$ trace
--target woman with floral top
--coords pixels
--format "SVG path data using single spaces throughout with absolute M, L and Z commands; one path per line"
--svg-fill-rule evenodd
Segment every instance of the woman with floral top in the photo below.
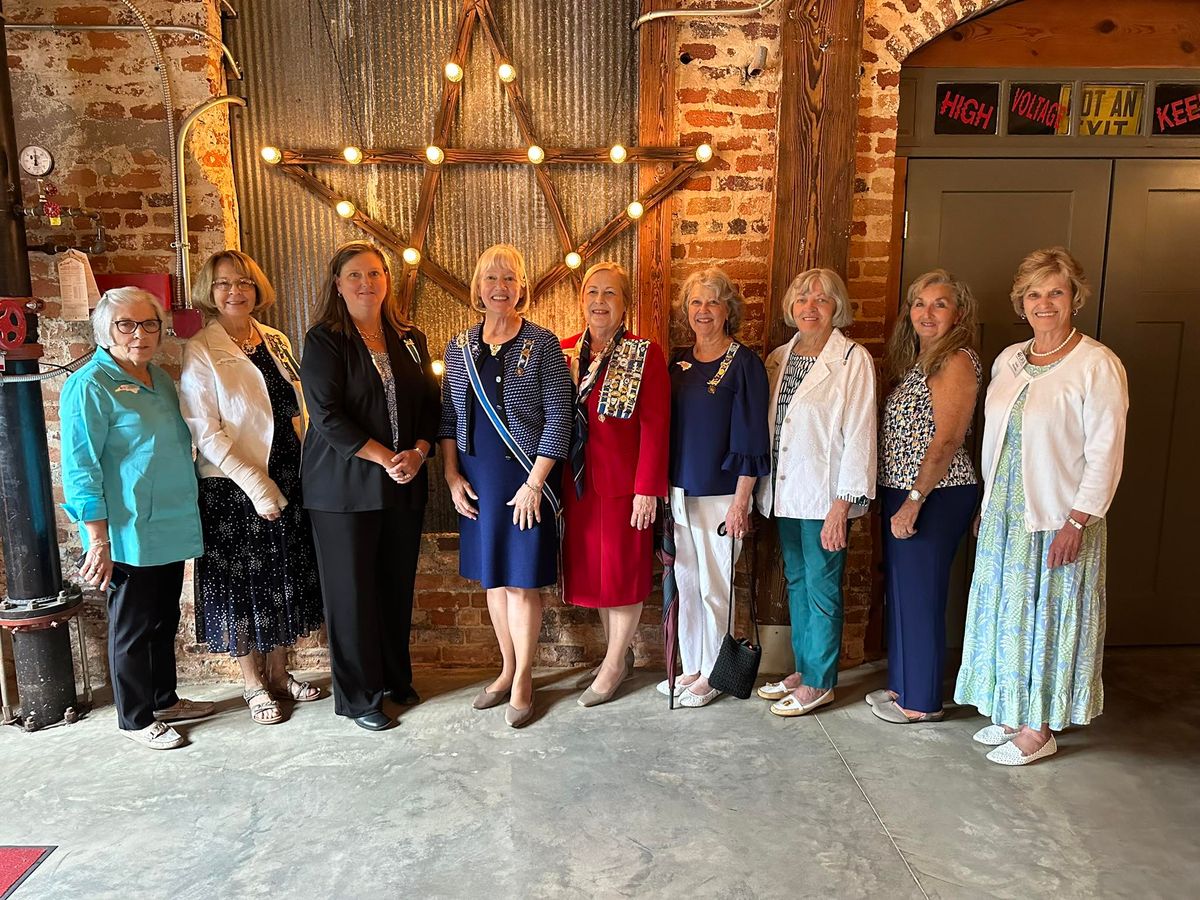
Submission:
M 776 518 L 788 589 L 795 672 L 780 682 L 765 684 L 757 694 L 774 702 L 770 712 L 783 717 L 800 716 L 833 701 L 843 622 L 842 576 L 846 558 L 850 520 L 863 515 L 876 489 L 876 419 L 874 366 L 870 354 L 840 331 L 852 322 L 852 312 L 844 281 L 829 269 L 810 269 L 795 278 L 782 298 L 784 320 L 798 330 L 794 338 L 771 353 L 766 364 L 771 387 L 768 420 L 771 436 L 771 475 L 761 481 L 758 500 L 762 513 Z
M 974 413 L 981 377 L 980 361 L 972 348 L 976 330 L 976 300 L 967 285 L 939 268 L 918 277 L 910 287 L 888 347 L 887 371 L 894 388 L 885 401 L 880 447 L 883 530 L 888 628 L 889 677 L 887 690 L 873 691 L 865 697 L 876 717 L 896 725 L 941 720 L 945 646 L 945 613 L 951 566 L 978 502 L 978 478 L 964 444 Z

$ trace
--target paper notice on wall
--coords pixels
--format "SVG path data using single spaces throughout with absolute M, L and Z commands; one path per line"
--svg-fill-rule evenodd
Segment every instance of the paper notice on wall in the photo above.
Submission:
M 66 321 L 87 321 L 90 310 L 98 302 L 100 294 L 87 256 L 78 250 L 70 249 L 59 256 L 57 265 L 60 288 L 61 316 Z

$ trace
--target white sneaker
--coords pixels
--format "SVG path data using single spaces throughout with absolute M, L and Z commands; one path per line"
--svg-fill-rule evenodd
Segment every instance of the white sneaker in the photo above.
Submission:
M 184 743 L 184 737 L 164 722 L 157 721 L 142 729 L 121 730 L 121 734 L 150 749 L 159 750 L 175 749 Z
M 1016 736 L 1017 732 L 1006 732 L 1003 726 L 995 724 L 990 724 L 977 731 L 972 737 L 973 741 L 989 746 L 999 746 L 1009 741 Z

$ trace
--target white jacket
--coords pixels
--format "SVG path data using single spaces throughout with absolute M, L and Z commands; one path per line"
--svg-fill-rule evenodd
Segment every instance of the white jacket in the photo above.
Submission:
M 986 513 L 1012 409 L 1023 388 L 1028 385 L 1022 423 L 1022 475 L 1026 499 L 1024 518 L 1027 532 L 1059 530 L 1073 508 L 1094 517 L 1104 517 L 1112 501 L 1122 470 L 1128 396 L 1127 377 L 1122 363 L 1110 349 L 1085 335 L 1080 344 L 1054 368 L 1034 378 L 1025 373 L 1024 342 L 1007 347 L 995 360 L 985 402 L 985 421 L 982 449 L 982 468 L 985 478 L 983 509 Z
M 259 514 L 279 512 L 288 502 L 267 472 L 274 427 L 272 409 L 262 373 L 234 342 L 218 321 L 213 321 L 185 343 L 180 384 L 180 408 L 197 448 L 197 470 L 199 477 L 229 477 L 249 496 Z M 299 368 L 286 335 L 260 323 L 254 322 L 281 374 L 292 384 L 300 411 L 301 442 L 307 419 L 299 378 Z
M 771 391 L 768 416 L 775 468 L 769 477 L 760 479 L 757 497 L 762 515 L 801 519 L 824 519 L 837 496 L 875 498 L 877 451 L 876 441 L 877 421 L 874 363 L 868 351 L 834 329 L 820 354 L 790 400 L 777 447 L 774 440 L 779 392 L 788 357 L 799 336 L 773 351 L 765 361 Z M 865 514 L 866 506 L 851 506 L 851 518 Z

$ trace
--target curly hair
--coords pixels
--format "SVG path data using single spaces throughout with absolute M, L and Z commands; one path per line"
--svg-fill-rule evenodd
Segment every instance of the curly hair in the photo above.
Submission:
M 1015 312 L 1020 316 L 1024 317 L 1023 297 L 1033 285 L 1055 275 L 1061 275 L 1068 279 L 1072 287 L 1072 311 L 1079 310 L 1091 295 L 1092 290 L 1082 266 L 1066 249 L 1061 246 L 1037 250 L 1029 254 L 1021 263 L 1015 275 L 1010 296 Z
M 912 367 L 917 366 L 926 377 L 934 375 L 955 353 L 964 348 L 974 349 L 977 329 L 978 305 L 973 293 L 968 285 L 944 269 L 938 268 L 925 273 L 916 278 L 909 287 L 887 346 L 885 369 L 889 379 L 894 383 L 899 383 Z M 943 285 L 950 287 L 959 317 L 954 326 L 944 335 L 923 351 L 911 319 L 912 307 L 920 295 L 929 288 Z
M 718 267 L 711 267 L 692 272 L 683 283 L 674 306 L 674 317 L 676 329 L 682 336 L 690 334 L 687 313 L 688 298 L 696 287 L 707 287 L 715 290 L 718 302 L 725 307 L 726 313 L 725 332 L 732 337 L 736 337 L 743 321 L 745 301 L 741 293 L 726 273 Z

